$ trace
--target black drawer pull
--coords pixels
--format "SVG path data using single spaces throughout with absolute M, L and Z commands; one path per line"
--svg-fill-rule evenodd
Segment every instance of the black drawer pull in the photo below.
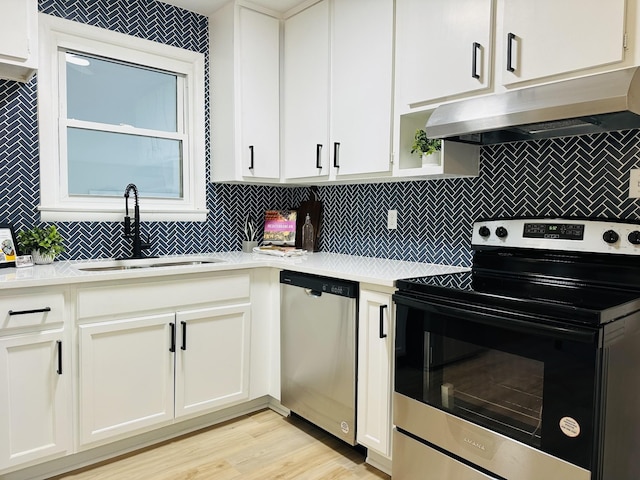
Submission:
M 8 313 L 11 316 L 18 315 L 22 315 L 38 313 L 43 313 L 50 312 L 52 308 L 48 307 L 45 307 L 40 309 L 26 310 L 21 310 L 17 311 L 9 310 Z
M 59 340 L 55 343 L 57 343 L 57 361 L 58 365 L 56 371 L 58 375 L 62 375 L 63 371 L 62 366 L 62 341 Z
M 254 146 L 252 145 L 249 146 L 250 152 L 250 161 L 249 170 L 253 170 L 254 168 Z
M 174 322 L 170 323 L 171 331 L 171 342 L 169 351 L 173 353 L 175 352 L 176 340 L 176 327 Z
M 181 321 L 182 329 L 182 343 L 181 350 L 186 350 L 186 338 L 187 328 L 187 324 L 185 321 Z
M 481 52 L 481 44 L 477 42 L 473 42 L 472 51 L 472 77 L 476 79 L 480 79 L 480 75 L 478 72 L 478 53 Z
M 513 65 L 513 61 L 512 59 L 514 42 L 517 36 L 513 33 L 508 33 L 507 38 L 507 65 L 506 69 L 510 72 L 514 72 L 515 68 Z
M 387 335 L 384 331 L 384 325 L 383 327 L 384 319 L 384 315 L 386 308 L 387 310 L 387 305 L 380 305 L 379 310 L 379 338 L 382 339 L 387 337 Z
M 334 142 L 334 166 L 335 168 L 339 168 L 340 166 L 339 157 L 340 143 L 338 142 Z
M 323 145 L 321 144 L 317 144 L 316 149 L 316 168 L 321 169 L 322 167 L 322 162 L 321 157 Z

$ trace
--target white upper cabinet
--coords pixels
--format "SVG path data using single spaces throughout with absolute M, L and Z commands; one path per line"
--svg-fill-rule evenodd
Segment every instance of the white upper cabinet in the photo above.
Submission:
M 212 148 L 211 181 L 229 182 L 240 181 L 262 183 L 278 183 L 280 175 L 280 20 L 269 14 L 253 10 L 232 2 L 209 17 L 210 33 L 211 69 Z
M 310 180 L 351 178 L 390 172 L 392 101 L 393 41 L 393 0 L 323 0 L 287 19 L 285 23 L 284 136 L 284 167 L 286 179 L 305 179 Z
M 336 177 L 386 172 L 390 171 L 392 105 L 393 49 L 393 0 L 333 0 L 331 55 L 331 165 Z
M 283 129 L 284 151 L 283 159 L 284 177 L 288 179 L 311 178 L 315 180 L 328 177 L 329 173 L 328 147 L 329 137 L 328 133 L 330 52 L 329 0 L 323 0 L 285 20 L 284 41 L 284 124 Z
M 436 99 L 484 90 L 491 86 L 491 67 L 493 28 L 493 0 L 396 0 L 396 94 L 398 107 L 403 111 L 409 107 L 431 102 Z
M 625 0 L 502 0 L 501 17 L 501 26 L 497 40 L 499 54 L 496 65 L 501 71 L 500 80 L 504 85 L 582 70 L 623 61 L 625 56 Z
M 38 28 L 37 17 L 38 13 L 37 0 L 0 0 L 0 78 L 25 82 L 29 81 L 37 69 L 38 63 Z

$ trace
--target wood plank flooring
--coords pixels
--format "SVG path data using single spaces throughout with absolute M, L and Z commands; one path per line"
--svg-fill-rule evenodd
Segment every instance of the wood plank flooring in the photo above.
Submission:
M 332 480 L 387 480 L 391 477 L 366 464 L 363 453 L 299 418 L 286 418 L 271 410 L 263 410 L 258 412 L 112 460 L 97 465 L 56 477 L 51 480 L 112 480 L 116 479 L 137 480 L 265 480 L 269 479 Z

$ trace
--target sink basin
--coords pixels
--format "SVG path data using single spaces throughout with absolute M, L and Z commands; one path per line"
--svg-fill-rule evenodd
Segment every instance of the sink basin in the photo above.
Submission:
M 116 260 L 101 262 L 93 262 L 84 264 L 80 264 L 74 267 L 82 271 L 94 272 L 103 271 L 115 271 L 141 269 L 163 267 L 186 266 L 193 266 L 219 263 L 223 263 L 225 260 L 209 257 L 205 258 L 196 258 L 190 259 L 180 258 L 172 259 L 164 258 L 134 259 Z

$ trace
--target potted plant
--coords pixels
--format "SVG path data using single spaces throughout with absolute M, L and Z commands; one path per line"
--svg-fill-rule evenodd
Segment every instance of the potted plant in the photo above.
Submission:
M 22 253 L 30 253 L 33 259 L 36 264 L 48 264 L 52 263 L 56 255 L 64 251 L 63 243 L 63 239 L 54 224 L 44 228 L 36 227 L 26 230 L 19 231 L 17 238 L 19 247 Z
M 254 248 L 258 246 L 258 242 L 256 240 L 256 235 L 257 233 L 255 224 L 252 215 L 248 214 L 245 220 L 244 229 L 244 238 L 242 244 L 242 251 L 248 253 L 252 253 Z
M 423 163 L 430 164 L 440 164 L 440 153 L 442 143 L 440 139 L 429 139 L 424 129 L 418 129 L 414 136 L 414 140 L 411 151 L 412 154 L 417 152 L 421 154 Z

